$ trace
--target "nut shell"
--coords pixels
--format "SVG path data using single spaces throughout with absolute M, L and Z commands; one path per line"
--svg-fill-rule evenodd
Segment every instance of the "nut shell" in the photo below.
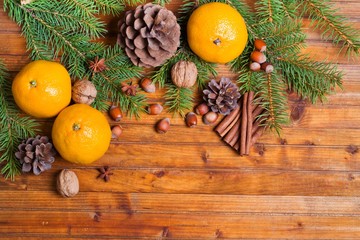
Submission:
M 78 194 L 79 190 L 79 182 L 76 174 L 72 171 L 67 169 L 63 169 L 59 174 L 57 180 L 57 191 L 64 197 L 72 197 Z
M 114 105 L 112 106 L 111 106 L 109 110 L 109 114 L 113 120 L 117 122 L 121 120 L 122 118 L 122 113 L 119 107 Z
M 197 124 L 197 117 L 195 113 L 194 112 L 190 112 L 186 115 L 185 119 L 186 125 L 189 127 L 195 127 Z
M 210 111 L 204 115 L 203 116 L 203 121 L 206 125 L 210 125 L 214 124 L 217 120 L 218 118 L 218 114 L 214 112 Z
M 97 91 L 94 85 L 91 81 L 85 80 L 80 80 L 75 82 L 72 88 L 72 98 L 75 103 L 81 103 L 90 105 L 95 99 L 97 95 Z
M 148 114 L 151 115 L 159 115 L 163 110 L 163 106 L 157 103 L 155 104 L 153 104 L 149 105 L 147 109 L 148 109 Z
M 173 65 L 173 66 L 171 70 L 171 75 L 172 81 L 176 86 L 181 87 L 187 88 L 192 87 L 195 83 L 197 78 L 198 72 L 196 65 L 192 62 L 188 61 L 180 61 Z
M 161 120 L 157 122 L 156 127 L 156 131 L 161 134 L 163 134 L 167 132 L 169 130 L 170 126 L 170 119 L 168 118 L 165 118 L 161 119 Z
M 259 51 L 253 51 L 250 56 L 250 58 L 251 60 L 260 64 L 264 63 L 265 61 L 266 63 L 266 58 L 265 54 Z
M 145 78 L 141 81 L 140 86 L 145 92 L 150 93 L 154 93 L 156 91 L 156 87 L 155 85 L 150 78 Z

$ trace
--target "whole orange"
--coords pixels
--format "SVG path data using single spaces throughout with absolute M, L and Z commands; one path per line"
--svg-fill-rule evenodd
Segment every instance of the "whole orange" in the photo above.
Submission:
M 90 164 L 103 156 L 109 147 L 111 138 L 111 130 L 106 117 L 99 111 L 86 104 L 73 104 L 61 111 L 55 120 L 52 129 L 52 140 L 56 149 L 64 159 L 70 162 L 81 164 Z
M 26 113 L 35 117 L 42 118 L 49 118 L 55 116 L 70 103 L 71 97 L 71 80 L 68 71 L 60 63 L 42 60 L 36 60 L 26 65 L 16 76 L 12 84 L 12 91 L 16 104 Z
M 243 51 L 247 43 L 248 38 L 248 34 L 244 19 L 236 9 L 224 3 L 213 2 L 211 3 L 203 4 L 192 13 L 187 24 L 187 37 L 188 43 L 192 51 L 201 58 L 206 61 L 216 63 L 226 63 L 238 57 Z

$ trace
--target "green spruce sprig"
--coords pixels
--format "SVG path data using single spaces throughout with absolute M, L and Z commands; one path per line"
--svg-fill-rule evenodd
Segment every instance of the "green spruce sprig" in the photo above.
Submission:
M 319 29 L 323 32 L 321 37 L 325 40 L 330 40 L 336 45 L 340 46 L 341 50 L 346 49 L 347 54 L 355 53 L 357 55 L 359 54 L 360 46 L 360 32 L 354 28 L 349 25 L 346 18 L 337 14 L 338 11 L 329 0 L 298 0 L 298 1 L 302 8 L 302 12 L 301 16 L 305 16 L 306 13 L 309 18 L 313 20 L 312 25 L 317 29 Z
M 166 84 L 166 92 L 164 97 L 166 101 L 165 106 L 168 106 L 170 112 L 177 113 L 181 116 L 184 117 L 186 113 L 186 111 L 190 110 L 193 104 L 193 100 L 194 98 L 193 94 L 193 90 L 189 88 L 180 88 L 172 84 Z
M 164 6 L 172 1 L 170 0 L 154 0 L 153 3 L 156 4 L 163 6 Z
M 34 119 L 26 116 L 21 116 L 19 111 L 14 102 L 11 92 L 11 81 L 8 77 L 5 66 L 1 60 L 0 62 L 0 157 L 1 173 L 7 178 L 14 180 L 15 176 L 20 173 L 20 162 L 15 157 L 15 153 L 19 144 L 22 140 L 35 135 L 38 124 Z
M 139 93 L 134 96 L 127 96 L 121 89 L 121 83 L 125 81 L 127 82 L 131 80 L 135 81 L 136 79 L 141 77 L 141 68 L 134 65 L 129 60 L 118 45 L 106 48 L 101 54 L 91 56 L 92 58 L 105 59 L 106 70 L 99 72 L 92 72 L 90 78 L 97 88 L 99 94 L 94 103 L 94 107 L 103 110 L 107 110 L 108 108 L 109 101 L 113 104 L 119 106 L 128 113 L 130 117 L 134 116 L 139 119 L 141 113 L 145 111 L 144 107 L 146 106 L 146 98 L 144 94 Z
M 38 59 L 54 60 L 59 59 L 66 67 L 73 78 L 81 79 L 88 78 L 93 81 L 99 93 L 98 97 L 93 106 L 100 110 L 106 110 L 108 106 L 109 102 L 120 105 L 123 110 L 133 116 L 139 117 L 146 100 L 144 95 L 133 97 L 122 94 L 120 83 L 128 79 L 139 77 L 142 69 L 134 66 L 130 63 L 128 59 L 118 46 L 110 47 L 100 43 L 93 41 L 98 39 L 106 33 L 105 24 L 98 19 L 97 14 L 112 14 L 117 15 L 123 11 L 125 2 L 118 0 L 96 0 L 92 1 L 84 0 L 35 1 L 25 5 L 21 5 L 18 1 L 10 0 L 4 0 L 4 8 L 8 13 L 18 24 L 22 26 L 22 31 L 27 43 L 27 47 L 30 52 L 30 56 L 33 60 Z M 94 60 L 95 57 L 106 58 L 107 70 L 99 74 L 92 75 L 89 66 L 89 62 Z M 135 4 L 143 2 L 139 0 L 131 0 L 125 3 Z
M 189 110 L 193 107 L 194 92 L 191 89 L 179 88 L 172 84 L 171 77 L 171 69 L 174 64 L 181 60 L 193 62 L 196 66 L 198 71 L 197 82 L 198 89 L 203 89 L 208 81 L 210 77 L 215 77 L 217 73 L 215 64 L 209 63 L 201 59 L 190 50 L 186 40 L 186 31 L 182 31 L 181 37 L 180 46 L 174 56 L 169 59 L 161 66 L 154 70 L 152 77 L 154 83 L 158 83 L 160 88 L 166 86 L 165 100 L 165 104 L 170 112 L 184 116 L 185 112 Z M 208 0 L 201 0 L 198 2 L 188 1 L 184 1 L 183 5 L 179 9 L 180 17 L 178 18 L 178 22 L 182 29 L 186 29 L 186 25 L 189 17 L 194 9 L 201 4 L 209 2 Z
M 18 1 L 10 0 L 4 0 L 4 8 L 12 19 L 22 27 L 22 32 L 26 40 L 28 50 L 30 51 L 30 56 L 33 60 L 38 59 L 42 59 L 51 60 L 60 58 L 61 62 L 66 66 L 72 76 L 82 78 L 86 73 L 86 54 L 90 52 L 94 52 L 98 51 L 97 46 L 89 42 L 101 36 L 106 32 L 105 26 L 95 15 L 99 13 L 99 10 L 93 2 L 84 0 L 74 1 L 69 0 L 57 1 L 34 1 L 25 5 L 21 5 Z
M 255 5 L 255 12 L 256 18 L 261 24 L 253 24 L 254 36 L 263 39 L 267 44 L 267 50 L 266 54 L 269 62 L 273 63 L 275 70 L 271 75 L 264 72 L 253 72 L 249 69 L 250 61 L 250 55 L 253 50 L 254 39 L 249 38 L 249 42 L 242 55 L 230 63 L 231 69 L 239 74 L 238 82 L 240 86 L 240 91 L 254 91 L 259 94 L 261 101 L 258 102 L 266 109 L 266 126 L 280 133 L 282 124 L 288 122 L 288 116 L 285 114 L 287 106 L 286 102 L 286 89 L 294 91 L 303 97 L 308 99 L 313 103 L 319 101 L 325 101 L 328 94 L 331 94 L 336 87 L 342 87 L 342 72 L 337 69 L 335 65 L 324 61 L 320 62 L 315 61 L 308 56 L 301 53 L 301 50 L 306 47 L 305 40 L 306 36 L 301 29 L 302 24 L 300 19 L 299 8 L 305 3 L 295 0 L 258 0 Z M 315 8 L 321 6 L 320 1 L 309 1 L 303 2 L 312 2 Z M 356 36 L 355 31 L 349 31 L 348 33 L 355 42 Z M 344 45 L 350 51 L 356 51 L 356 47 Z M 335 18 L 324 18 L 336 25 Z M 324 14 L 331 14 L 326 7 Z M 337 43 L 343 42 L 345 45 L 346 41 L 338 39 Z M 343 25 L 337 29 L 345 29 Z M 307 6 L 302 8 L 310 10 Z M 334 33 L 330 36 L 334 38 Z M 320 25 L 317 27 L 324 27 Z

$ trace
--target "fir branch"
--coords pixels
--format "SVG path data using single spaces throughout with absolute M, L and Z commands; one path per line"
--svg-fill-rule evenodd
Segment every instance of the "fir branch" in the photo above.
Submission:
M 28 117 L 20 117 L 19 112 L 13 100 L 11 93 L 11 82 L 8 78 L 5 67 L 0 60 L 0 150 L 1 154 L 0 159 L 0 164 L 4 163 L 1 172 L 5 177 L 14 180 L 15 176 L 20 173 L 20 165 L 19 161 L 15 157 L 15 153 L 19 144 L 22 140 L 35 135 L 36 129 L 38 125 L 34 120 Z
M 186 112 L 187 111 L 191 109 L 193 105 L 193 93 L 192 89 L 188 88 L 180 88 L 172 84 L 166 84 L 166 89 L 167 89 L 164 97 L 166 101 L 165 105 L 169 107 L 169 112 L 178 113 L 181 117 L 185 116 Z
M 299 5 L 296 5 L 294 0 L 258 0 L 260 1 L 256 1 L 255 5 L 256 9 L 256 15 L 259 20 L 259 24 L 268 23 L 281 23 L 285 20 L 291 19 L 295 19 L 298 6 Z
M 166 83 L 170 83 L 171 82 L 170 75 L 172 66 L 177 62 L 181 60 L 187 60 L 186 56 L 182 50 L 183 49 L 178 49 L 175 55 L 169 59 L 162 65 L 158 68 L 152 73 L 152 77 L 153 83 L 158 83 L 159 87 L 162 88 L 164 87 Z
M 355 53 L 356 55 L 359 54 L 360 44 L 360 32 L 346 23 L 348 21 L 345 17 L 334 14 L 338 11 L 334 7 L 329 0 L 298 0 L 301 5 L 302 3 L 303 11 L 302 15 L 305 13 L 308 13 L 310 19 L 313 19 L 313 26 L 323 31 L 322 38 L 326 40 L 330 40 L 336 45 L 340 45 L 342 49 L 346 48 L 346 53 L 348 54 Z
M 99 59 L 104 58 L 107 69 L 102 72 L 97 73 L 93 72 L 89 79 L 97 86 L 98 94 L 97 98 L 93 106 L 102 110 L 106 110 L 108 106 L 107 102 L 111 102 L 116 105 L 119 105 L 124 112 L 127 112 L 130 117 L 134 116 L 139 119 L 141 111 L 143 113 L 146 99 L 145 95 L 139 93 L 135 96 L 128 96 L 121 91 L 121 83 L 129 79 L 140 78 L 141 76 L 141 68 L 133 65 L 118 45 L 113 46 L 115 47 L 109 47 L 104 50 L 102 54 L 96 55 L 91 55 L 92 59 L 99 56 Z
M 11 0 L 4 0 L 4 8 L 15 22 L 22 26 L 22 32 L 26 39 L 28 50 L 32 50 L 30 55 L 32 59 L 53 59 L 60 58 L 62 63 L 67 67 L 71 75 L 75 77 L 82 78 L 86 73 L 86 55 L 88 52 L 97 51 L 98 45 L 90 43 L 90 41 L 102 35 L 105 31 L 105 25 L 101 22 L 95 16 L 98 12 L 94 3 L 87 0 L 35 1 L 30 4 L 20 5 L 17 1 Z
M 145 3 L 147 1 L 143 0 L 120 0 L 126 5 L 134 6 Z
M 108 14 L 114 15 L 116 16 L 121 14 L 125 7 L 125 1 L 119 0 L 93 0 L 97 10 L 98 10 L 99 14 L 110 15 Z M 141 2 L 143 1 L 138 1 Z
M 154 0 L 153 2 L 154 4 L 158 4 L 162 6 L 164 6 L 172 1 L 170 0 Z
M 256 78 L 253 78 L 257 87 L 256 91 L 258 95 L 258 101 L 266 111 L 259 117 L 264 117 L 267 119 L 264 125 L 271 130 L 276 131 L 280 136 L 281 130 L 283 125 L 288 123 L 288 117 L 286 113 L 287 108 L 286 93 L 283 82 L 280 75 L 275 72 L 268 74 L 264 73 L 262 74 L 258 74 Z
M 296 56 L 278 57 L 273 60 L 276 66 L 277 66 L 281 69 L 282 73 L 287 81 L 288 86 L 290 90 L 293 90 L 299 94 L 310 99 L 312 103 L 315 103 L 318 99 L 322 101 L 326 100 L 326 95 L 330 94 L 333 89 L 337 86 L 341 88 L 342 86 L 342 72 L 337 70 L 337 66 L 324 62 L 317 62 L 313 60 L 306 55 L 299 55 L 301 56 Z

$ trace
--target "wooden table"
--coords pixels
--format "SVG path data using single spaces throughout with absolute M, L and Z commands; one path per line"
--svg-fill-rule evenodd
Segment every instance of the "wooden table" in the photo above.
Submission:
M 304 20 L 304 28 L 308 35 L 306 50 L 318 60 L 327 59 L 336 63 L 344 72 L 343 91 L 339 89 L 325 104 L 307 105 L 300 119 L 285 127 L 281 138 L 271 133 L 265 134 L 251 150 L 251 157 L 240 157 L 220 140 L 211 127 L 200 124 L 196 128 L 188 129 L 181 118 L 173 118 L 171 129 L 166 135 L 156 134 L 153 127 L 157 119 L 172 115 L 150 116 L 144 115 L 140 121 L 125 118 L 121 123 L 125 130 L 119 141 L 113 141 L 105 156 L 90 166 L 73 165 L 58 157 L 51 170 L 38 176 L 27 174 L 17 177 L 15 182 L 0 178 L 0 239 L 64 239 L 73 237 L 91 239 L 169 238 L 180 239 L 248 238 L 257 239 L 360 239 L 360 59 L 348 61 L 347 57 L 337 56 L 338 48 L 320 40 L 319 33 L 308 29 L 310 23 Z M 2 0 L 0 6 L 0 55 L 13 75 L 29 61 L 24 40 L 20 35 L 20 28 L 11 21 L 3 11 Z M 75 171 L 80 181 L 80 192 L 76 197 L 69 199 L 62 198 L 55 190 L 56 175 L 65 168 Z M 355 28 L 360 29 L 360 0 L 333 1 L 340 9 L 340 13 L 347 16 Z M 110 182 L 97 179 L 98 168 L 105 165 L 112 166 L 115 170 Z M 49 135 L 52 123 L 52 120 L 42 122 L 42 134 Z M 149 102 L 160 102 L 163 92 L 149 95 Z M 226 67 L 219 67 L 219 75 L 232 76 Z M 167 7 L 176 10 L 181 1 L 175 0 Z M 105 18 L 110 23 L 116 22 L 117 18 Z M 114 43 L 114 34 L 107 40 Z M 290 109 L 296 103 L 290 102 Z

